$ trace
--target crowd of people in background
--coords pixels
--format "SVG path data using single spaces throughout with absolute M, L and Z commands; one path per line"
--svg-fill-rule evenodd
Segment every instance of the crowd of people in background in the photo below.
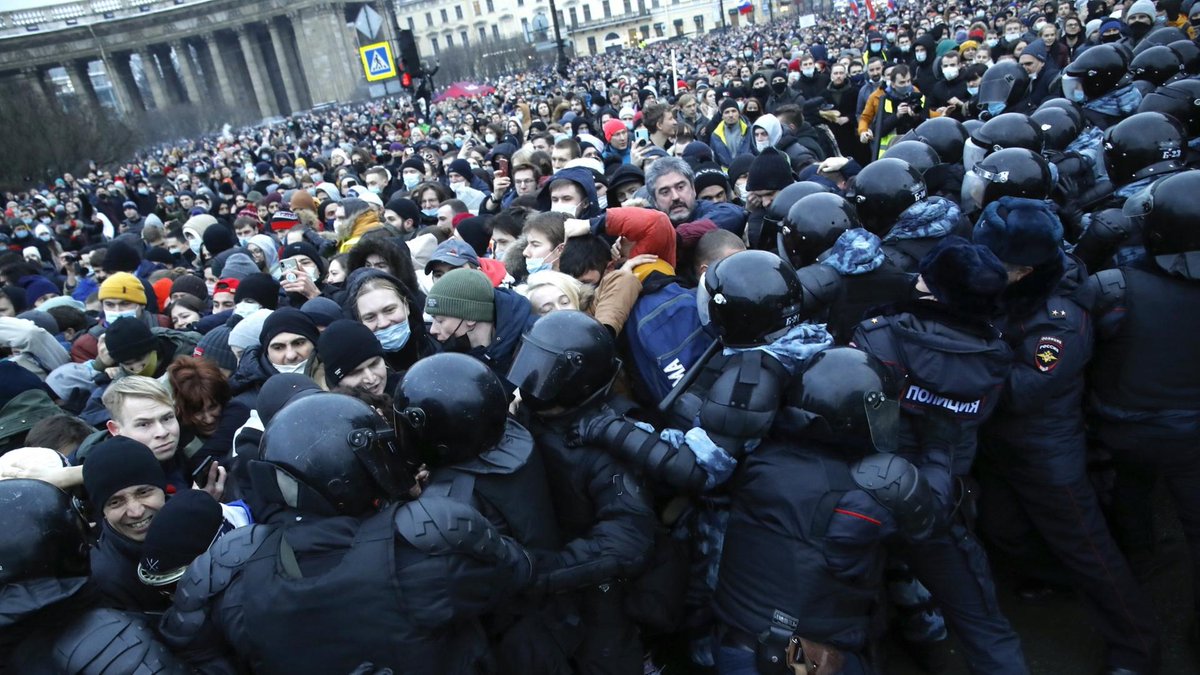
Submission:
M 5 191 L 0 246 L 0 671 L 271 673 L 886 673 L 896 644 L 926 673 L 950 667 L 949 632 L 972 673 L 1029 673 L 1019 636 L 997 605 L 993 565 L 1017 575 L 1022 598 L 1074 591 L 1104 642 L 1103 673 L 1162 673 L 1160 622 L 1142 585 L 1159 564 L 1152 494 L 1162 478 L 1181 521 L 1200 604 L 1200 188 L 1200 1 L 921 2 L 820 12 L 578 59 L 563 77 L 547 68 L 500 78 L 488 97 L 447 99 L 422 116 L 405 97 L 358 102 L 152 148 L 118 166 L 96 166 Z

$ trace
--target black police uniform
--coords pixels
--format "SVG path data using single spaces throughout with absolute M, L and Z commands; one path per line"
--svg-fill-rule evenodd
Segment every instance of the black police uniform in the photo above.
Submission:
M 1089 427 L 1092 442 L 1112 455 L 1116 471 L 1111 521 L 1114 535 L 1138 573 L 1148 573 L 1154 546 L 1152 489 L 1161 474 L 1173 498 L 1190 549 L 1193 579 L 1200 579 L 1200 448 L 1195 440 L 1200 436 L 1200 345 L 1194 337 L 1200 333 L 1200 314 L 1194 309 L 1200 301 L 1200 282 L 1169 275 L 1148 259 L 1131 266 L 1101 272 L 1089 282 L 1100 296 L 1097 314 L 1097 348 L 1090 368 Z M 1200 584 L 1194 584 L 1196 606 L 1200 608 Z
M 533 416 L 528 423 L 538 448 L 543 451 L 556 518 L 565 545 L 557 550 L 536 551 L 537 567 L 536 590 L 548 593 L 572 593 L 578 602 L 584 636 L 574 658 L 579 673 L 632 673 L 641 668 L 643 657 L 638 629 L 626 614 L 624 581 L 639 574 L 651 556 L 656 517 L 634 474 L 610 455 L 597 448 L 570 441 L 577 422 L 593 412 L 585 408 L 559 417 Z
M 722 647 L 740 649 L 762 655 L 794 635 L 839 649 L 846 659 L 844 673 L 872 672 L 867 657 L 871 618 L 877 607 L 886 556 L 884 542 L 905 532 L 889 509 L 854 477 L 861 463 L 850 464 L 835 452 L 810 441 L 771 440 L 748 456 L 733 485 L 733 500 L 714 602 Z M 900 472 L 909 462 L 895 455 L 875 455 L 862 461 L 873 465 L 870 471 Z M 944 497 L 950 485 L 948 468 L 943 454 L 939 483 Z
M 893 308 L 860 324 L 851 343 L 893 367 L 906 385 L 901 394 L 902 421 L 899 452 L 919 467 L 928 448 L 942 446 L 952 451 L 952 474 L 959 479 L 960 490 L 974 460 L 977 431 L 994 409 L 1011 366 L 1011 353 L 994 329 L 984 322 L 964 318 L 933 301 L 919 300 Z M 968 529 L 961 513 L 945 515 L 952 520 L 948 532 L 919 543 L 905 543 L 893 549 L 934 597 L 960 641 L 972 672 L 1028 674 L 1018 637 L 1000 610 L 985 552 Z M 968 494 L 961 501 L 970 502 Z
M 501 535 L 473 508 L 443 497 L 430 497 L 392 506 L 363 519 L 346 516 L 309 519 L 282 511 L 273 523 L 240 528 L 221 538 L 213 548 L 195 561 L 179 585 L 174 605 L 164 616 L 160 630 L 168 644 L 191 663 L 208 667 L 240 662 L 261 673 L 315 673 L 350 672 L 364 662 L 399 672 L 434 674 L 487 672 L 491 656 L 478 617 L 532 582 L 533 566 L 524 549 Z
M 1087 446 L 1083 417 L 1084 373 L 1092 352 L 1092 322 L 1077 296 L 1087 278 L 1081 263 L 1066 255 L 1060 265 L 1050 265 L 1011 285 L 1006 293 L 1006 314 L 999 326 L 1014 355 L 1014 364 L 998 409 L 982 429 L 977 474 L 981 483 L 980 530 L 1034 579 L 1042 569 L 1050 571 L 1050 580 L 1075 587 L 1082 595 L 1108 645 L 1108 665 L 1149 673 L 1156 665 L 1158 642 L 1153 611 L 1113 540 L 1086 472 Z

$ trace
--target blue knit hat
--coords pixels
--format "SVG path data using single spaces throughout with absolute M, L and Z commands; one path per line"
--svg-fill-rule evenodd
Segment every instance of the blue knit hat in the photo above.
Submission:
M 1001 261 L 987 247 L 971 243 L 960 237 L 951 235 L 946 237 L 923 258 L 920 264 L 920 274 L 926 285 L 937 300 L 946 305 L 954 312 L 974 317 L 988 317 L 996 314 L 1000 297 L 1007 285 L 1007 273 Z

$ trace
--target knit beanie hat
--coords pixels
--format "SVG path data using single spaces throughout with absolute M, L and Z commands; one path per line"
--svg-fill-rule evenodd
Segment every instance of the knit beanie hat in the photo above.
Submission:
M 465 219 L 454 226 L 455 230 L 470 247 L 477 258 L 486 254 L 491 237 L 492 230 L 488 225 L 489 216 L 482 215 Z
M 170 295 L 177 293 L 186 293 L 202 301 L 207 300 L 207 288 L 204 280 L 197 276 L 192 274 L 184 274 L 173 281 L 170 291 Z
M 272 232 L 281 232 L 289 230 L 294 227 L 299 223 L 298 217 L 291 211 L 281 210 L 271 215 L 269 222 L 269 227 Z
M 318 296 L 308 300 L 300 307 L 301 311 L 308 315 L 316 323 L 319 328 L 327 327 L 334 321 L 344 318 L 344 314 L 340 305 L 332 299 L 322 296 Z
M 395 213 L 400 217 L 401 221 L 408 220 L 419 221 L 421 215 L 420 210 L 416 203 L 411 199 L 398 195 L 394 195 L 387 203 L 385 208 Z
M 412 169 L 424 174 L 426 170 L 425 163 L 420 157 L 412 157 L 401 164 L 401 171 L 408 169 Z
M 310 377 L 297 373 L 271 374 L 261 388 L 256 403 L 257 412 L 264 425 L 268 424 L 278 412 L 284 408 L 287 404 L 301 396 L 322 393 L 320 388 Z
M 1140 14 L 1149 16 L 1153 22 L 1157 12 L 1154 2 L 1150 0 L 1138 0 L 1132 4 L 1127 12 L 1122 16 L 1127 23 L 1133 16 Z
M 693 140 L 686 145 L 682 154 L 682 158 L 690 164 L 694 166 L 706 162 L 712 162 L 714 158 L 711 147 L 705 142 L 697 140 Z
M 931 294 L 953 311 L 975 317 L 989 317 L 996 313 L 1000 297 L 1007 285 L 1007 273 L 1002 263 L 988 247 L 970 243 L 959 236 L 947 236 L 924 257 L 920 264 L 920 274 Z
M 19 285 L 25 288 L 25 294 L 26 306 L 33 307 L 36 301 L 40 298 L 46 295 L 52 294 L 56 295 L 60 293 L 57 286 L 41 275 L 28 275 L 19 280 Z
M 103 505 L 115 494 L 121 490 L 138 485 L 151 485 L 165 490 L 167 482 L 162 466 L 151 450 L 142 443 L 127 437 L 117 436 L 107 439 L 93 446 L 84 463 L 83 472 L 84 487 L 97 515 L 103 514 Z
M 244 300 L 251 300 L 256 302 L 263 308 L 275 310 L 278 306 L 280 287 L 280 283 L 268 274 L 257 272 L 247 276 L 239 282 L 235 296 L 235 302 L 240 302 Z
M 452 161 L 449 166 L 447 172 L 462 176 L 468 183 L 474 178 L 474 174 L 468 161 L 460 158 Z
M 120 272 L 135 272 L 141 263 L 142 257 L 138 249 L 126 242 L 118 239 L 110 243 L 106 250 L 101 266 L 103 270 L 109 273 Z
M 986 206 L 975 227 L 973 234 L 974 242 L 988 247 L 1001 261 L 1016 265 L 1038 266 L 1059 259 L 1064 226 L 1049 204 L 1042 200 L 1013 197 L 1002 197 Z
M 266 319 L 272 314 L 274 310 L 263 308 L 252 313 L 234 326 L 230 332 L 228 342 L 229 348 L 244 350 L 261 345 L 261 333 Z
M 426 297 L 425 312 L 432 316 L 446 316 L 471 321 L 493 322 L 495 318 L 494 291 L 491 283 L 485 274 L 477 270 L 460 268 L 448 272 L 436 281 Z
M 51 335 L 56 335 L 60 330 L 58 323 L 55 317 L 46 311 L 39 310 L 28 310 L 17 315 L 17 318 L 30 321 Z
M 718 114 L 723 114 L 727 110 L 732 108 L 738 110 L 740 114 L 741 110 L 737 102 L 734 98 L 725 98 L 720 102 L 719 107 Z
M 211 495 L 201 490 L 184 490 L 172 496 L 153 519 L 145 537 L 137 570 L 138 578 L 142 583 L 152 587 L 165 586 L 179 580 L 193 561 L 207 550 L 222 530 L 225 524 L 222 507 Z
M 193 357 L 203 358 L 214 363 L 220 368 L 233 372 L 237 370 L 238 362 L 228 344 L 231 330 L 228 326 L 218 326 L 203 336 L 199 341 L 193 351 Z
M 697 194 L 710 187 L 718 185 L 728 191 L 730 188 L 730 182 L 729 178 L 716 163 L 711 161 L 699 164 L 695 167 L 694 180 L 694 186 Z
M 739 177 L 748 173 L 756 157 L 750 154 L 746 153 L 735 156 L 728 168 L 727 174 L 732 185 Z
M 163 312 L 170 302 L 171 288 L 173 284 L 173 280 L 168 277 L 163 277 L 150 285 L 156 297 L 158 306 L 157 309 L 159 313 Z
M 202 240 L 205 247 L 210 255 L 214 256 L 223 251 L 236 247 L 238 242 L 235 233 L 230 229 L 223 225 L 219 224 L 210 227 L 205 230 L 202 236 Z
M 106 344 L 109 354 L 118 364 L 136 360 L 144 357 L 155 349 L 155 340 L 150 328 L 141 320 L 133 317 L 122 317 L 107 328 L 105 335 Z
M 310 317 L 296 308 L 286 307 L 273 312 L 264 322 L 260 338 L 260 344 L 267 345 L 276 336 L 282 333 L 291 333 L 305 337 L 315 344 L 319 336 L 319 329 Z
M 755 158 L 750 167 L 746 188 L 747 191 L 766 190 L 781 190 L 791 184 L 793 180 L 789 158 L 785 153 L 773 147 L 768 147 Z
M 384 350 L 372 331 L 360 322 L 344 319 L 339 319 L 329 324 L 325 331 L 321 333 L 317 345 L 317 353 L 325 368 L 326 384 L 331 388 L 336 387 L 344 376 L 352 372 L 369 359 L 384 356 Z
M 138 278 L 127 272 L 119 272 L 109 276 L 100 286 L 98 296 L 99 300 L 112 299 L 124 300 L 146 306 L 147 300 L 144 286 Z
M 622 120 L 616 119 L 611 119 L 603 124 L 602 129 L 604 136 L 606 142 L 611 142 L 612 137 L 619 132 L 627 130 L 627 128 Z
M 320 255 L 315 246 L 306 241 L 298 241 L 286 245 L 280 253 L 280 260 L 284 260 L 301 255 L 307 257 L 314 262 L 323 273 L 325 269 L 325 261 Z
M 259 272 L 259 268 L 248 254 L 240 251 L 229 256 L 225 261 L 220 273 L 221 278 L 231 278 L 241 280 L 248 276 Z

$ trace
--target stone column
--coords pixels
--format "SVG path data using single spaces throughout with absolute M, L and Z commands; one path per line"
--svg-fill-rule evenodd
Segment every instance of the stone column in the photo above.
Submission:
M 20 70 L 16 82 L 16 89 L 11 93 L 15 97 L 19 97 L 23 92 L 30 91 L 35 99 L 49 107 L 59 106 L 55 97 L 46 89 L 40 67 L 25 67 Z
M 76 99 L 81 109 L 94 108 L 99 104 L 90 80 L 87 62 L 75 60 L 63 64 L 72 84 Z
M 181 40 L 175 40 L 170 43 L 171 48 L 175 53 L 180 65 L 181 74 L 188 101 L 194 104 L 202 104 L 204 100 L 199 88 L 193 63 L 191 59 L 190 49 L 186 43 Z
M 273 96 L 267 77 L 262 68 L 261 61 L 255 50 L 254 41 L 246 26 L 238 26 L 233 29 L 238 37 L 248 69 L 261 118 L 275 115 Z
M 154 103 L 155 109 L 164 110 L 170 103 L 165 84 L 159 72 L 155 56 L 148 45 L 141 48 L 138 52 L 141 58 L 143 69 Z
M 133 74 L 130 59 L 131 53 L 113 53 L 110 57 L 110 64 L 117 82 L 123 87 L 127 94 L 130 106 L 127 112 L 143 111 L 149 109 L 149 102 L 137 85 L 137 81 Z
M 334 65 L 333 42 L 329 49 L 298 49 L 298 62 L 301 66 L 302 76 L 307 84 L 312 105 L 339 100 L 339 91 L 335 81 L 338 79 Z M 328 4 L 320 3 L 310 8 L 306 8 L 299 16 L 294 16 L 292 20 L 298 44 L 310 45 L 315 44 L 323 44 L 330 39 L 327 17 L 330 9 Z
M 359 82 L 363 78 L 359 64 L 357 49 L 352 41 L 348 39 L 344 7 L 344 3 L 334 2 L 324 7 L 326 21 L 333 68 L 329 74 L 338 101 L 345 102 L 351 100 Z
M 128 57 L 120 54 L 108 53 L 102 61 L 106 77 L 111 84 L 121 114 L 131 114 L 137 107 L 136 100 L 130 90 L 125 79 L 123 79 L 119 63 L 120 60 Z
M 218 89 L 221 100 L 228 105 L 236 105 L 237 101 L 232 84 L 232 74 L 228 69 L 232 64 L 226 59 L 221 46 L 219 35 L 215 32 L 202 37 L 205 43 L 212 62 Z
M 288 57 L 284 41 L 287 37 L 284 31 L 280 30 L 273 19 L 268 19 L 266 22 L 286 94 L 287 113 L 299 110 L 302 106 L 299 101 L 299 93 L 292 74 L 292 68 L 293 64 Z

